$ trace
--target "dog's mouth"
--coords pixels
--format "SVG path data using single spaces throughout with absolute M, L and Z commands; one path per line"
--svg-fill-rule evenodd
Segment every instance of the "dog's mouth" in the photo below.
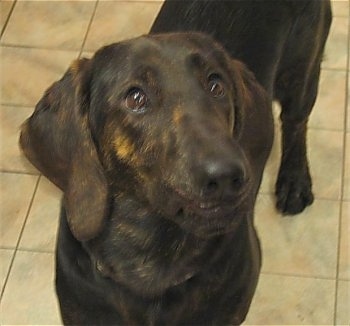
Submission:
M 178 225 L 187 231 L 194 234 L 200 238 L 208 238 L 229 233 L 234 231 L 242 221 L 242 217 L 245 212 L 234 206 L 219 206 L 207 208 L 198 208 L 194 209 L 191 207 L 185 206 L 180 208 L 173 219 Z
M 228 233 L 233 232 L 247 215 L 249 204 L 249 193 L 248 189 L 230 200 L 195 200 L 191 196 L 176 188 L 167 186 L 167 189 L 170 194 L 166 209 L 166 216 L 175 222 L 182 228 L 188 232 L 192 233 L 201 238 L 207 238 Z

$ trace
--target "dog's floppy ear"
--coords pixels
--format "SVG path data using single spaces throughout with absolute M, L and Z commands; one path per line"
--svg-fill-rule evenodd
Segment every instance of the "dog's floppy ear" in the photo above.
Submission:
M 235 112 L 235 119 L 234 132 L 239 135 L 245 121 L 250 120 L 249 115 L 257 118 L 249 124 L 255 123 L 254 121 L 258 121 L 258 123 L 271 123 L 271 102 L 266 91 L 264 89 L 256 79 L 254 74 L 240 61 L 231 58 L 230 63 L 230 71 L 234 87 L 234 96 L 236 109 Z M 250 125 L 248 129 L 255 127 Z
M 261 175 L 271 149 L 274 131 L 273 125 L 272 106 L 272 101 L 267 92 L 256 79 L 254 74 L 241 62 L 231 58 L 230 70 L 234 91 L 235 110 L 234 111 L 235 116 L 234 120 L 233 133 L 234 137 L 239 141 L 252 167 L 251 171 L 254 171 L 257 176 Z
M 38 169 L 64 192 L 64 204 L 67 215 L 68 223 L 73 234 L 80 241 L 88 240 L 96 236 L 102 229 L 107 208 L 108 196 L 108 187 L 100 161 L 90 133 L 87 114 L 87 107 L 89 103 L 90 61 L 85 58 L 74 62 L 62 79 L 54 83 L 45 93 L 43 97 L 38 103 L 32 116 L 23 124 L 20 139 L 20 144 L 24 153 L 34 166 Z

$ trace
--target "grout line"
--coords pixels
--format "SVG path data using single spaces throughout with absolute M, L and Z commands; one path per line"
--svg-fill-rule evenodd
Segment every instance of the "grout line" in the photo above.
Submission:
M 4 33 L 6 29 L 11 17 L 14 10 L 15 6 L 17 2 L 17 0 L 15 0 L 8 14 L 5 22 L 0 34 L 0 40 L 1 40 Z
M 78 58 L 80 58 L 84 50 L 85 45 L 87 40 L 88 35 L 90 31 L 91 26 L 96 14 L 97 9 L 99 2 L 99 0 L 98 0 L 95 2 L 95 6 L 89 22 L 84 38 L 78 55 Z
M 315 195 L 315 196 L 314 200 L 317 201 L 317 200 L 328 201 L 332 202 L 341 203 L 341 199 L 339 198 L 330 198 L 318 196 Z M 269 191 L 265 191 L 267 190 L 263 191 L 259 191 L 258 194 L 258 195 L 269 196 L 275 197 L 275 194 L 273 190 Z M 298 214 L 294 215 L 291 215 L 291 217 L 300 215 Z M 309 206 L 308 206 L 304 209 L 306 210 Z M 302 214 L 304 211 L 300 213 Z M 311 204 L 310 208 L 312 206 Z
M 347 63 L 346 66 L 343 68 L 337 68 L 325 67 L 321 67 L 321 74 L 322 72 L 322 71 L 326 71 L 341 72 L 346 72 L 347 67 Z
M 17 170 L 12 170 L 0 169 L 0 173 L 7 174 L 14 174 L 25 175 L 36 176 L 40 176 L 42 175 L 38 172 L 23 171 Z
M 0 250 L 15 251 L 20 252 L 37 253 L 42 253 L 55 254 L 55 249 L 51 250 L 47 249 L 33 248 L 18 248 L 17 251 L 15 247 L 0 246 Z
M 56 51 L 73 52 L 77 53 L 81 50 L 78 49 L 70 48 L 71 49 L 65 48 L 54 47 L 38 46 L 32 46 L 23 44 L 7 43 L 2 43 L 0 44 L 2 48 L 8 48 L 25 49 L 39 50 Z
M 339 280 L 339 271 L 341 243 L 342 227 L 343 212 L 344 190 L 345 185 L 344 182 L 345 178 L 346 158 L 346 143 L 347 127 L 348 116 L 350 112 L 348 112 L 349 98 L 349 73 L 350 65 L 349 67 L 350 49 L 350 5 L 348 11 L 348 20 L 347 51 L 346 74 L 345 97 L 345 104 L 344 102 L 345 109 L 344 119 L 343 144 L 343 149 L 342 166 L 341 175 L 340 204 L 338 222 L 338 233 L 337 254 L 336 275 L 335 290 L 334 311 L 334 315 L 333 324 L 336 325 L 337 323 L 338 294 Z
M 336 281 L 336 276 L 332 277 L 312 275 L 308 275 L 296 274 L 289 273 L 277 272 L 261 271 L 260 275 L 270 275 L 286 277 L 293 277 L 297 278 L 310 279 L 325 280 Z
M 339 281 L 346 282 L 348 282 L 350 286 L 350 279 L 345 277 L 339 277 L 338 280 L 338 284 L 339 282 Z
M 3 106 L 13 107 L 20 108 L 27 108 L 34 109 L 35 105 L 36 104 L 32 105 L 20 104 L 16 103 L 0 102 L 0 105 Z
M 27 220 L 33 204 L 35 196 L 36 195 L 39 184 L 41 177 L 42 176 L 38 176 L 38 178 L 36 184 L 34 188 L 33 194 L 28 207 L 24 221 L 18 237 L 16 245 L 14 249 L 14 251 L 8 270 L 3 286 L 0 296 L 0 303 L 2 299 L 5 291 L 5 289 L 7 284 L 11 273 L 15 258 L 18 250 L 19 244 L 21 240 Z
M 345 130 L 342 129 L 330 128 L 322 128 L 314 126 L 308 126 L 308 131 L 312 130 L 313 131 L 322 131 L 337 132 L 341 133 Z
M 45 249 L 41 249 L 25 248 L 24 248 L 17 249 L 17 252 L 35 253 L 42 253 L 51 254 L 55 254 L 55 249 L 51 250 Z

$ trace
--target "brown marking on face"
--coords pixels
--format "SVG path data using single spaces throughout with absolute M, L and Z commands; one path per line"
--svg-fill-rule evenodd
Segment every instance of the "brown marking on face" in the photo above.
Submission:
M 175 108 L 173 114 L 173 122 L 175 126 L 179 125 L 183 118 L 183 112 L 179 109 L 181 108 Z
M 127 137 L 125 135 L 119 134 L 118 134 L 115 139 L 113 143 L 114 144 L 114 148 L 118 157 L 123 160 L 130 161 L 132 161 L 134 157 L 135 147 L 131 140 Z

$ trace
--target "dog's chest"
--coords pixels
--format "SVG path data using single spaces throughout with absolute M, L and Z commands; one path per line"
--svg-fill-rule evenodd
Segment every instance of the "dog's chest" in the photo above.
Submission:
M 238 324 L 244 314 L 250 302 L 250 295 L 255 287 L 255 283 L 247 282 L 247 280 L 256 279 L 258 269 L 242 261 L 238 262 L 228 256 L 221 258 L 212 266 L 182 283 L 165 290 L 162 294 L 157 296 L 153 299 L 147 298 L 137 295 L 130 295 L 130 292 L 119 291 L 117 295 L 118 299 L 117 309 L 122 316 L 122 320 L 129 320 L 129 324 L 166 325 L 184 325 L 225 324 Z M 242 255 L 241 258 L 248 258 Z M 122 305 L 123 309 L 119 309 Z

